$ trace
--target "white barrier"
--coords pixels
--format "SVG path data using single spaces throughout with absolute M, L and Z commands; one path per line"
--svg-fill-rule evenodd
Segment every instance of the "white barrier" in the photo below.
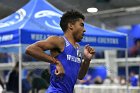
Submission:
M 75 93 L 127 93 L 127 87 L 125 86 L 111 85 L 75 85 Z M 129 93 L 140 93 L 140 87 L 130 87 L 129 85 Z

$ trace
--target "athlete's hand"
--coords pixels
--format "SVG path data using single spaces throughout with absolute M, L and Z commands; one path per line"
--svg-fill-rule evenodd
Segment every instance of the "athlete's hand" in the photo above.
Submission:
M 65 72 L 63 67 L 60 61 L 57 61 L 55 72 L 55 75 L 58 76 L 63 76 Z
M 84 60 L 90 61 L 94 55 L 95 53 L 95 52 L 94 48 L 92 48 L 88 45 L 87 44 L 84 48 Z

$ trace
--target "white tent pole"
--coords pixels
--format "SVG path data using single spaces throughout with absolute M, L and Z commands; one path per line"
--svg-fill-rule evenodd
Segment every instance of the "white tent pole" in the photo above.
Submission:
M 22 50 L 21 37 L 21 28 L 19 28 L 19 93 L 22 93 Z
M 22 93 L 22 47 L 20 43 L 19 50 L 19 93 Z
M 127 89 L 126 87 L 126 93 L 130 93 L 129 88 L 129 72 L 128 59 L 128 34 L 126 37 L 126 43 L 125 56 L 125 66 L 126 78 L 126 85 Z

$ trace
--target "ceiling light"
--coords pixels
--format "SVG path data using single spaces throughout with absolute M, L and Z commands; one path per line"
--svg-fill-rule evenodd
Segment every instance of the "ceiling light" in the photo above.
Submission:
M 92 12 L 97 12 L 99 10 L 97 8 L 93 7 L 90 8 L 89 9 L 88 7 L 87 12 L 94 13 Z

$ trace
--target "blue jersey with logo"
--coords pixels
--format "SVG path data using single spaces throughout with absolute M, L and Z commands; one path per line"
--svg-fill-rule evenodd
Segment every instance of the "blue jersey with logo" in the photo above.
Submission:
M 82 59 L 80 51 L 79 53 L 79 48 L 75 48 L 65 37 L 63 37 L 65 41 L 65 44 L 64 51 L 59 54 L 56 58 L 57 59 L 60 61 L 64 68 L 65 72 L 64 76 L 60 77 L 57 76 L 53 73 L 55 73 L 55 69 L 56 69 L 55 65 L 52 64 L 50 65 L 51 75 L 50 85 L 47 91 L 47 93 L 73 93 L 74 86 L 77 80 L 78 75 L 81 63 L 81 59 Z

